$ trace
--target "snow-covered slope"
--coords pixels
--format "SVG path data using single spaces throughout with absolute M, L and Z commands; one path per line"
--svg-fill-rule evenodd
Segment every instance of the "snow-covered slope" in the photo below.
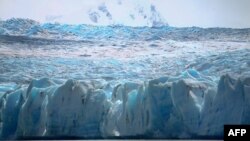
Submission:
M 57 84 L 49 79 L 33 80 L 29 87 L 19 89 L 4 96 L 1 100 L 3 104 L 2 111 L 2 138 L 25 137 L 62 137 L 71 136 L 85 138 L 103 138 L 124 137 L 163 138 L 222 138 L 224 124 L 250 124 L 249 113 L 250 107 L 249 103 L 250 87 L 250 77 L 246 76 L 242 76 L 239 78 L 233 78 L 229 75 L 225 75 L 221 77 L 218 85 L 205 78 L 195 70 L 189 70 L 177 79 L 170 77 L 163 77 L 140 83 L 125 82 L 118 85 L 112 90 L 112 98 L 107 98 L 108 92 L 103 89 L 106 86 L 98 86 L 96 82 L 91 82 L 69 80 L 62 84 Z

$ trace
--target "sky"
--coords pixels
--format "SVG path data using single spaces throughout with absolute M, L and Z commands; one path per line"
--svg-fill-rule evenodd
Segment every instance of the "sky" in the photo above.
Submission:
M 180 27 L 188 27 L 192 26 L 205 27 L 220 27 L 243 28 L 250 28 L 250 0 L 0 0 L 0 19 L 4 20 L 15 17 L 16 18 L 27 18 L 42 22 L 57 22 L 71 24 L 94 24 L 105 25 L 111 23 L 107 18 L 100 18 L 98 23 L 93 22 L 89 16 L 89 12 L 98 11 L 98 7 L 101 5 L 105 5 L 112 16 L 112 23 L 120 24 L 135 26 L 144 26 L 146 22 L 140 15 L 137 10 L 143 8 L 145 14 L 150 14 L 149 10 L 151 5 L 154 5 L 161 18 L 171 26 Z M 133 20 L 129 17 L 133 16 Z M 99 16 L 105 16 L 99 14 Z

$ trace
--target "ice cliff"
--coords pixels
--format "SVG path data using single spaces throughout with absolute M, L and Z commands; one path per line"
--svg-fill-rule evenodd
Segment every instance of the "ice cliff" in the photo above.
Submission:
M 111 91 L 107 89 L 107 83 L 102 83 L 95 81 L 84 81 L 68 80 L 62 84 L 47 78 L 32 81 L 28 87 L 17 88 L 11 92 L 6 92 L 1 98 L 1 133 L 2 139 L 6 139 L 34 137 L 66 137 L 93 138 L 172 138 L 223 138 L 223 124 L 250 124 L 250 76 L 235 77 L 228 75 L 221 76 L 218 84 L 193 69 L 189 69 L 177 77 L 163 77 L 147 81 L 143 83 L 125 82 L 116 85 Z

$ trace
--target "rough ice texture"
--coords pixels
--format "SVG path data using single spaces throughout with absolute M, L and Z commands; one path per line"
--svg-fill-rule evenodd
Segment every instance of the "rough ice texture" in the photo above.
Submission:
M 19 19 L 12 19 L 5 21 L 0 21 L 0 120 L 1 139 L 11 139 L 18 138 L 27 139 L 39 137 L 46 138 L 74 137 L 88 138 L 166 138 L 170 139 L 181 138 L 189 138 L 193 139 L 200 138 L 209 139 L 207 138 L 223 139 L 223 124 L 250 124 L 250 72 L 249 49 L 250 29 L 202 28 L 193 27 L 187 28 L 177 28 L 165 26 L 151 28 L 144 27 L 108 26 L 99 27 L 86 25 L 42 24 L 31 20 Z M 107 11 L 102 6 L 101 11 Z M 46 77 L 38 80 L 31 79 Z
M 220 28 L 207 28 L 193 27 L 179 28 L 171 27 L 163 23 L 157 12 L 152 12 L 152 16 L 148 17 L 153 28 L 149 27 L 133 27 L 117 25 L 109 26 L 93 26 L 84 24 L 74 25 L 63 24 L 55 23 L 40 23 L 33 20 L 28 19 L 14 18 L 4 21 L 0 21 L 0 34 L 1 38 L 7 38 L 10 36 L 19 36 L 20 39 L 24 38 L 28 41 L 27 37 L 34 37 L 38 39 L 51 39 L 50 42 L 54 42 L 59 39 L 70 40 L 79 40 L 84 41 L 88 40 L 93 41 L 120 39 L 139 40 L 152 41 L 164 39 L 180 40 L 185 41 L 195 40 L 199 40 L 236 41 L 249 41 L 250 35 L 249 36 L 250 28 L 242 29 Z M 96 14 L 99 14 L 95 11 L 90 11 L 90 15 L 91 19 L 96 20 Z
M 83 81 L 69 80 L 62 84 L 58 84 L 49 79 L 33 80 L 30 84 L 28 88 L 21 88 L 5 95 L 1 99 L 2 132 L 1 134 L 3 139 L 26 137 L 63 137 L 98 138 L 111 138 L 122 137 L 126 138 L 130 137 L 155 138 L 223 138 L 223 124 L 250 124 L 250 76 L 242 76 L 237 78 L 227 75 L 221 76 L 218 85 L 194 70 L 188 70 L 178 77 L 162 77 L 141 83 L 125 82 L 116 86 L 112 91 L 112 96 L 108 97 L 108 91 L 104 90 L 105 86 L 102 86 L 95 81 Z

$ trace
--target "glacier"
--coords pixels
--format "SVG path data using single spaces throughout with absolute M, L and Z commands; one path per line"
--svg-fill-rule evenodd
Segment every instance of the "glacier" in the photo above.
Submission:
M 189 27 L 185 28 L 178 28 L 162 25 L 151 27 L 133 27 L 117 25 L 107 26 L 77 25 L 71 25 L 55 23 L 41 23 L 28 19 L 11 19 L 0 22 L 0 139 L 51 139 L 71 138 L 86 139 L 223 139 L 223 124 L 250 124 L 250 29 L 210 28 Z
M 32 81 L 28 87 L 24 87 L 6 95 L 1 98 L 2 128 L 2 138 L 21 137 L 64 137 L 69 136 L 85 138 L 113 138 L 120 137 L 135 138 L 139 137 L 148 138 L 180 138 L 184 139 L 201 138 L 222 138 L 224 124 L 249 124 L 250 110 L 249 100 L 250 90 L 250 76 L 242 76 L 236 79 L 228 75 L 222 75 L 217 85 L 202 77 L 194 70 L 187 70 L 187 76 L 182 75 L 177 79 L 171 79 L 171 77 L 162 77 L 141 83 L 125 82 L 118 85 L 113 89 L 110 99 L 104 86 L 92 82 L 69 80 L 62 84 L 58 84 L 47 78 Z

